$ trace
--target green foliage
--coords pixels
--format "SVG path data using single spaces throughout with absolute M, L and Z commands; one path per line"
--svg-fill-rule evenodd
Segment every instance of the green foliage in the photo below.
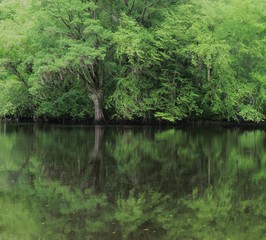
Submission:
M 122 14 L 120 25 L 117 32 L 113 36 L 115 45 L 117 44 L 116 52 L 119 58 L 126 56 L 128 63 L 134 68 L 146 68 L 153 64 L 154 64 L 160 60 L 157 52 L 155 46 L 155 40 L 153 35 L 149 31 L 142 27 L 138 25 L 138 23 L 127 16 Z M 134 70 L 137 71 L 138 69 Z
M 239 114 L 242 118 L 244 121 L 261 122 L 259 121 L 264 120 L 264 115 L 260 112 L 255 109 L 250 105 L 247 105 L 243 107 L 239 113 Z
M 19 117 L 28 116 L 28 110 L 30 103 L 30 99 L 29 94 L 27 90 L 24 85 L 15 79 L 9 79 L 5 81 L 0 81 L 0 87 L 1 91 L 0 98 L 0 116 L 12 116 Z
M 151 101 L 146 91 L 145 87 L 139 87 L 140 79 L 134 77 L 128 76 L 127 78 L 123 78 L 118 80 L 116 89 L 114 93 L 110 97 L 108 101 L 110 107 L 113 107 L 117 110 L 113 117 L 120 119 L 126 119 L 133 120 L 137 118 L 142 118 L 150 110 L 151 106 Z
M 194 115 L 195 116 L 201 113 L 201 111 L 197 105 L 197 103 L 199 96 L 197 93 L 196 89 L 192 87 L 188 84 L 178 89 L 174 86 L 178 85 L 174 83 L 165 82 L 162 86 L 157 92 L 156 103 L 157 111 L 155 114 L 155 118 L 161 119 L 172 122 L 176 122 L 177 120 L 181 120 L 190 117 Z
M 85 117 L 92 116 L 92 103 L 83 90 L 79 88 L 72 88 L 68 91 L 59 90 L 48 93 L 50 98 L 45 98 L 44 100 L 40 99 L 38 104 L 38 108 L 36 112 L 36 116 L 49 117 L 55 117 L 59 118 L 66 117 L 70 117 L 74 119 L 84 119 Z
M 201 119 L 260 122 L 265 120 L 266 109 L 265 28 L 265 4 L 263 0 L 254 1 L 246 0 L 230 0 L 214 1 L 208 0 L 166 1 L 146 0 L 104 1 L 61 0 L 57 1 L 43 0 L 39 1 L 3 0 L 0 4 L 0 75 L 2 92 L 0 94 L 0 116 L 22 117 L 27 116 L 41 117 L 78 118 L 92 117 L 94 110 L 108 109 L 106 118 L 136 120 L 162 120 L 173 123 L 185 119 Z

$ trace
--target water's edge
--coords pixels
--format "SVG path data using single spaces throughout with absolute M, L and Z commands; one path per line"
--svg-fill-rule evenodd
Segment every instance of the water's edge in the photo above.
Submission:
M 108 126 L 108 125 L 119 126 L 127 125 L 132 126 L 156 126 L 160 127 L 161 126 L 184 127 L 199 127 L 203 126 L 204 127 L 236 127 L 256 129 L 257 128 L 266 128 L 266 121 L 260 122 L 250 122 L 240 121 L 204 120 L 182 120 L 172 123 L 165 121 L 150 121 L 128 120 L 108 120 L 104 122 L 95 122 L 91 119 L 42 119 L 22 118 L 18 119 L 14 118 L 0 118 L 0 123 L 27 123 L 50 124 L 62 124 L 79 125 L 81 124 L 93 126 L 99 125 Z

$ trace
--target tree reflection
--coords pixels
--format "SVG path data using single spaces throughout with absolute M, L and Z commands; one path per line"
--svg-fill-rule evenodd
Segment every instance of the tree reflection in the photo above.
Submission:
M 104 127 L 99 125 L 100 126 L 95 126 L 94 131 L 94 145 L 88 161 L 87 169 L 88 173 L 84 175 L 87 175 L 82 184 L 81 187 L 82 190 L 89 188 L 94 190 L 94 192 L 99 192 L 100 190 L 101 171 L 101 167 L 103 159 L 102 144 L 104 132 Z
M 265 220 L 266 214 L 266 173 L 265 132 L 261 130 L 245 131 L 237 129 L 180 129 L 128 128 L 106 128 L 99 126 L 92 128 L 83 128 L 32 126 L 10 127 L 6 126 L 3 130 L 0 126 L 0 202 L 2 211 L 0 213 L 0 236 L 4 239 L 81 239 L 103 240 L 126 239 L 132 240 L 147 239 L 160 239 L 164 240 L 183 239 L 263 239 L 266 228 Z

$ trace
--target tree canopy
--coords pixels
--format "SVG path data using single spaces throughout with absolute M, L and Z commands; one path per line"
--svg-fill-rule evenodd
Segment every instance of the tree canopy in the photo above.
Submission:
M 89 119 L 94 117 L 95 121 L 102 121 L 106 119 L 174 122 L 185 119 L 199 119 L 259 122 L 265 120 L 266 108 L 266 57 L 265 53 L 266 29 L 265 0 L 189 0 L 185 1 L 131 0 L 118 1 L 96 0 L 0 0 L 0 117 L 29 118 Z

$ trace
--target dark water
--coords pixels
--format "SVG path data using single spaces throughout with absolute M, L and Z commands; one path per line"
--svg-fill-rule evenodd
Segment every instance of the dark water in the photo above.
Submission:
M 127 239 L 132 240 L 211 240 L 266 239 L 266 130 L 252 130 L 217 128 L 186 128 L 182 129 L 143 127 L 94 127 L 43 125 L 0 125 L 0 239 L 24 240 L 39 239 L 56 240 L 60 239 L 113 240 Z

